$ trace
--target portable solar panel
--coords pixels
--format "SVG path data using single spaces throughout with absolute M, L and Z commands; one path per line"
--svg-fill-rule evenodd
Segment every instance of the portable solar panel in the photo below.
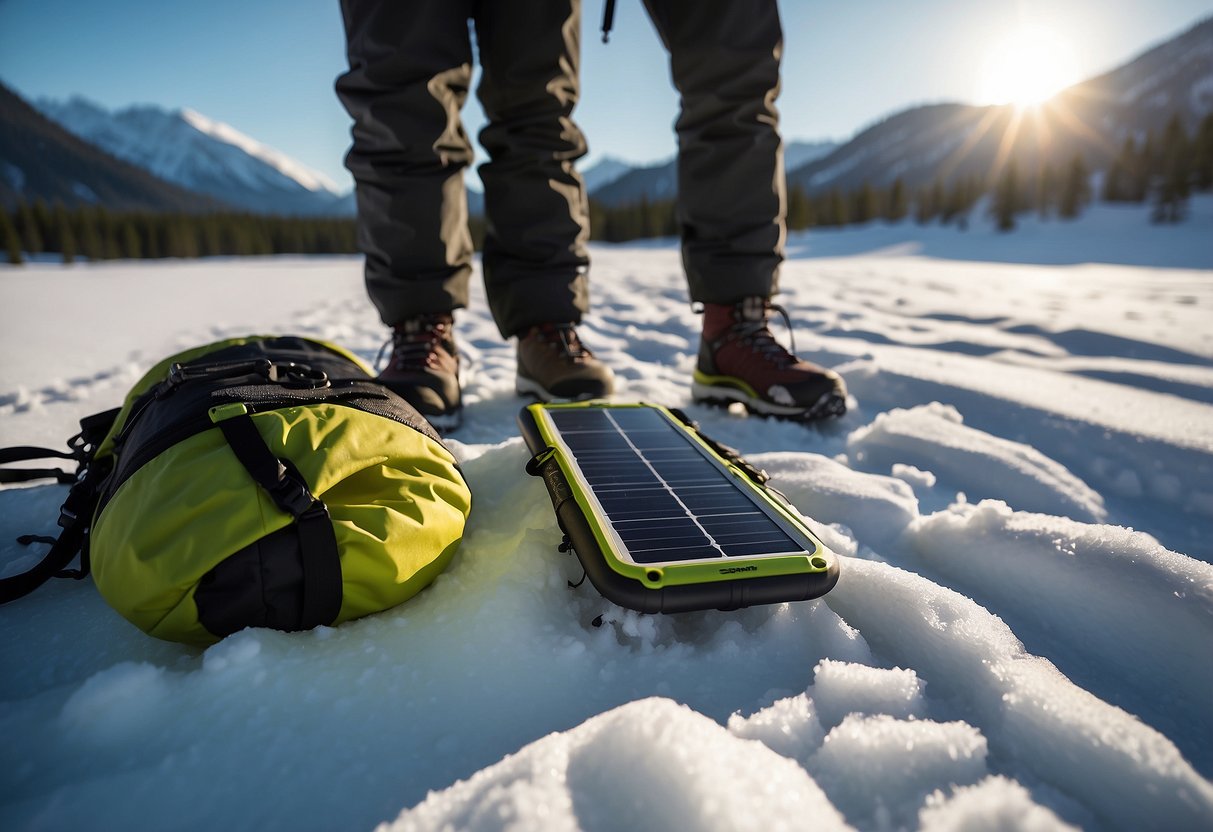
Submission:
M 744 461 L 737 452 L 700 434 L 694 424 L 678 411 L 647 404 L 534 404 L 523 409 L 517 420 L 532 455 L 527 472 L 544 477 L 560 526 L 594 586 L 612 602 L 644 612 L 678 612 L 708 609 L 726 609 L 815 598 L 829 591 L 838 580 L 838 559 L 810 531 L 803 519 L 779 493 L 765 485 L 766 475 Z

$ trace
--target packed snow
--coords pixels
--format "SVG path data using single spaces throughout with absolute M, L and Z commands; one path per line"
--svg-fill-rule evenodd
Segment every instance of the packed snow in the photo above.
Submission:
M 643 616 L 606 603 L 565 553 L 544 486 L 522 471 L 528 455 L 516 431 L 512 348 L 495 332 L 479 285 L 456 327 L 468 365 L 466 424 L 451 436 L 476 502 L 460 553 L 432 587 L 404 606 L 353 623 L 298 634 L 245 630 L 204 651 L 151 639 L 111 612 L 89 582 L 58 581 L 0 610 L 0 829 L 717 830 L 1184 830 L 1213 829 L 1213 330 L 1213 204 L 1202 201 L 1181 229 L 1150 228 L 1142 214 L 1100 208 L 1076 225 L 1031 221 L 1017 236 L 904 225 L 792 236 L 781 298 L 796 322 L 797 351 L 842 371 L 853 395 L 845 418 L 813 428 L 692 405 L 688 395 L 699 321 L 687 303 L 677 247 L 671 242 L 594 247 L 593 306 L 583 337 L 618 373 L 618 398 L 677 405 L 766 470 L 843 561 L 840 584 L 820 601 L 674 616 Z M 0 271 L 0 445 L 60 443 L 83 415 L 113 406 L 151 362 L 183 347 L 247 332 L 290 332 L 337 341 L 372 361 L 385 335 L 364 295 L 356 257 L 7 266 Z M 65 488 L 46 484 L 0 491 L 0 576 L 28 569 L 44 549 L 15 544 L 18 533 L 52 534 Z

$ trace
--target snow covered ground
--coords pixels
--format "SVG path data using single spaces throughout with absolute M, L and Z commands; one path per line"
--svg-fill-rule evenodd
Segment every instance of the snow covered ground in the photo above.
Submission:
M 1072 227 L 1033 222 L 1017 237 L 906 226 L 793 237 L 781 297 L 797 322 L 798 351 L 842 370 L 854 397 L 846 418 L 814 429 L 688 405 L 697 331 L 672 243 L 595 248 L 594 307 L 583 336 L 619 373 L 619 398 L 684 406 L 706 429 L 765 468 L 844 560 L 840 585 L 820 602 L 669 617 L 639 615 L 609 605 L 587 584 L 570 591 L 581 570 L 555 549 L 560 537 L 543 485 L 522 473 L 527 454 L 514 430 L 513 353 L 492 327 L 480 290 L 457 326 L 472 365 L 466 425 L 452 439 L 477 500 L 461 553 L 434 586 L 406 606 L 337 628 L 297 634 L 245 630 L 204 651 L 152 640 L 109 611 L 90 583 L 57 582 L 0 611 L 0 829 L 30 829 L 404 829 L 1213 829 L 1213 205 L 1202 201 L 1190 225 L 1158 230 L 1107 209 Z M 59 443 L 82 415 L 112 406 L 152 361 L 182 347 L 245 332 L 292 332 L 335 340 L 373 360 L 384 334 L 363 294 L 357 259 L 286 258 L 3 268 L 0 273 L 0 445 Z M 17 533 L 54 531 L 61 486 L 0 491 L 0 575 L 25 569 L 38 556 L 12 542 Z

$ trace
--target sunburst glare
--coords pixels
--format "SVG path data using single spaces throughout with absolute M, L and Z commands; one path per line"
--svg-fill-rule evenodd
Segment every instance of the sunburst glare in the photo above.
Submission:
M 1072 45 L 1053 31 L 1039 27 L 1020 27 L 993 45 L 980 75 L 979 96 L 983 102 L 994 104 L 1014 103 L 1021 107 L 1041 103 L 1078 79 L 1077 62 Z

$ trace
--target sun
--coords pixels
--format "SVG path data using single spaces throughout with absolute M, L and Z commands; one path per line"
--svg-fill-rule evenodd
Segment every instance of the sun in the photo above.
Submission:
M 993 44 L 982 69 L 979 94 L 982 102 L 996 104 L 1012 103 L 1022 107 L 1039 104 L 1077 81 L 1077 64 L 1073 49 L 1065 39 L 1048 29 L 1036 27 L 1020 27 Z

